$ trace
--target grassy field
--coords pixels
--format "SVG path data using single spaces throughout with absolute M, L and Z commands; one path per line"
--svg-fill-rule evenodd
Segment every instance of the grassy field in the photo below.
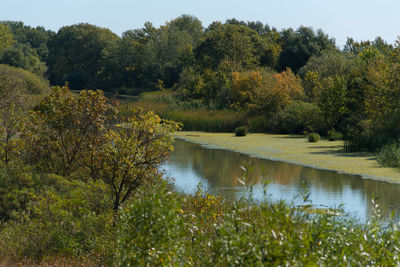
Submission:
M 177 132 L 175 137 L 185 140 L 217 148 L 230 150 L 246 154 L 257 157 L 297 164 L 321 169 L 337 171 L 351 174 L 360 175 L 367 178 L 391 182 L 400 183 L 400 171 L 394 168 L 380 167 L 374 154 L 366 153 L 348 153 L 343 150 L 343 141 L 335 141 L 321 140 L 315 143 L 311 143 L 303 136 L 260 134 L 249 134 L 244 137 L 235 137 L 233 133 L 215 133 L 193 132 Z

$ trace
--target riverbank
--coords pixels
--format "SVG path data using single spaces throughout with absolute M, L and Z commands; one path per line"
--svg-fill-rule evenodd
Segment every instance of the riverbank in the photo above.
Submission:
M 315 143 L 311 143 L 303 136 L 263 134 L 249 134 L 244 137 L 236 137 L 231 133 L 180 132 L 176 132 L 176 138 L 201 144 L 207 147 L 229 150 L 250 155 L 255 157 L 286 162 L 320 169 L 336 171 L 349 174 L 359 175 L 365 178 L 395 183 L 400 183 L 400 169 L 381 167 L 378 163 L 374 154 L 368 153 L 348 153 L 343 150 L 343 141 L 335 141 L 321 140 Z

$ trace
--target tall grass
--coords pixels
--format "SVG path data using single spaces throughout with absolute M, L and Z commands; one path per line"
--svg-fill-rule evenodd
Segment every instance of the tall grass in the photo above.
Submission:
M 162 118 L 182 123 L 183 127 L 183 130 L 192 131 L 221 132 L 233 132 L 237 126 L 247 125 L 246 114 L 230 110 L 216 110 L 209 106 L 203 104 L 202 101 L 182 101 L 175 92 L 167 91 L 163 91 L 161 92 L 154 92 L 142 94 L 139 101 L 124 105 L 121 106 L 121 112 L 128 112 L 129 107 L 141 108 L 145 110 L 152 110 Z
M 177 122 L 181 122 L 183 125 L 183 130 L 192 131 L 219 132 L 232 132 L 239 126 L 246 124 L 246 118 L 245 114 L 238 113 L 233 111 L 225 110 L 206 110 L 200 109 L 198 110 L 191 110 L 187 111 L 183 110 L 168 111 L 164 116 L 166 119 L 173 120 Z
M 385 146 L 378 151 L 377 156 L 378 163 L 383 166 L 388 167 L 400 167 L 400 144 L 398 143 L 393 143 Z

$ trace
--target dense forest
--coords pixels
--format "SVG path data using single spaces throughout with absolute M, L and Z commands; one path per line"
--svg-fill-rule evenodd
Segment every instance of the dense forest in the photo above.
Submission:
M 87 265 L 218 265 L 398 265 L 400 241 L 398 225 L 392 222 L 384 226 L 380 224 L 379 205 L 375 205 L 377 214 L 366 224 L 359 224 L 331 209 L 316 211 L 282 202 L 255 203 L 252 198 L 227 201 L 198 189 L 194 195 L 183 194 L 164 179 L 159 168 L 173 148 L 173 133 L 176 129 L 232 132 L 239 126 L 252 132 L 307 133 L 329 135 L 329 139 L 344 138 L 346 151 L 374 151 L 383 165 L 400 166 L 400 78 L 400 46 L 388 44 L 379 37 L 372 41 L 357 42 L 350 38 L 342 50 L 337 47 L 334 40 L 322 31 L 306 27 L 279 30 L 259 22 L 231 20 L 211 23 L 207 28 L 195 16 L 183 15 L 157 28 L 147 21 L 143 28 L 125 31 L 121 37 L 107 29 L 84 23 L 62 27 L 57 33 L 44 28 L 27 26 L 22 22 L 0 21 L 0 264 Z M 126 95 L 140 95 L 137 101 L 123 101 Z M 243 183 L 251 190 L 244 173 Z

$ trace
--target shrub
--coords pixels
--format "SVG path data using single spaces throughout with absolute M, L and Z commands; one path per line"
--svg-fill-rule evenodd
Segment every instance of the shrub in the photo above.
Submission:
M 248 131 L 247 127 L 243 126 L 239 126 L 241 127 L 237 127 L 234 132 L 235 132 L 235 136 L 246 136 Z
M 182 250 L 187 246 L 181 244 L 186 240 L 182 235 L 186 233 L 183 228 L 183 220 L 181 203 L 177 200 L 179 199 L 176 193 L 172 192 L 167 184 L 162 182 L 148 192 L 143 194 L 140 199 L 132 204 L 122 211 L 121 217 L 118 226 L 116 258 L 117 266 L 139 266 L 148 265 L 152 266 L 167 265 L 182 265 L 187 260 Z
M 282 133 L 297 134 L 301 134 L 305 131 L 310 132 L 307 128 L 311 128 L 320 132 L 324 132 L 325 128 L 322 116 L 319 108 L 315 104 L 298 101 L 299 102 L 294 102 L 288 106 L 283 110 L 276 115 L 275 122 L 275 127 L 278 132 Z
M 13 79 L 22 81 L 26 86 L 26 88 L 29 94 L 36 94 L 38 95 L 47 92 L 48 88 L 48 82 L 44 80 L 38 76 L 28 71 L 21 69 L 2 64 L 0 64 L 0 77 L 8 77 Z
M 266 132 L 271 129 L 268 119 L 264 116 L 260 115 L 262 116 L 256 116 L 248 119 L 249 131 L 253 133 L 261 133 Z
M 317 133 L 313 133 L 309 134 L 308 138 L 309 142 L 318 142 L 320 139 L 320 135 Z
M 5 254 L 14 260 L 25 259 L 39 260 L 57 255 L 71 257 L 83 257 L 90 254 L 95 254 L 99 256 L 99 261 L 102 256 L 111 257 L 112 247 L 109 241 L 113 238 L 112 227 L 113 214 L 108 203 L 110 202 L 107 196 L 107 187 L 101 182 L 85 182 L 74 180 L 70 181 L 61 176 L 46 174 L 37 179 L 36 184 L 38 188 L 37 192 L 31 192 L 31 200 L 25 209 L 14 213 L 12 219 L 3 225 L 0 234 L 0 240 L 4 240 L 7 245 L 0 248 L 0 259 Z
M 329 130 L 327 133 L 328 139 L 329 141 L 333 141 L 342 139 L 343 136 L 342 135 L 340 132 L 337 132 L 333 129 Z

